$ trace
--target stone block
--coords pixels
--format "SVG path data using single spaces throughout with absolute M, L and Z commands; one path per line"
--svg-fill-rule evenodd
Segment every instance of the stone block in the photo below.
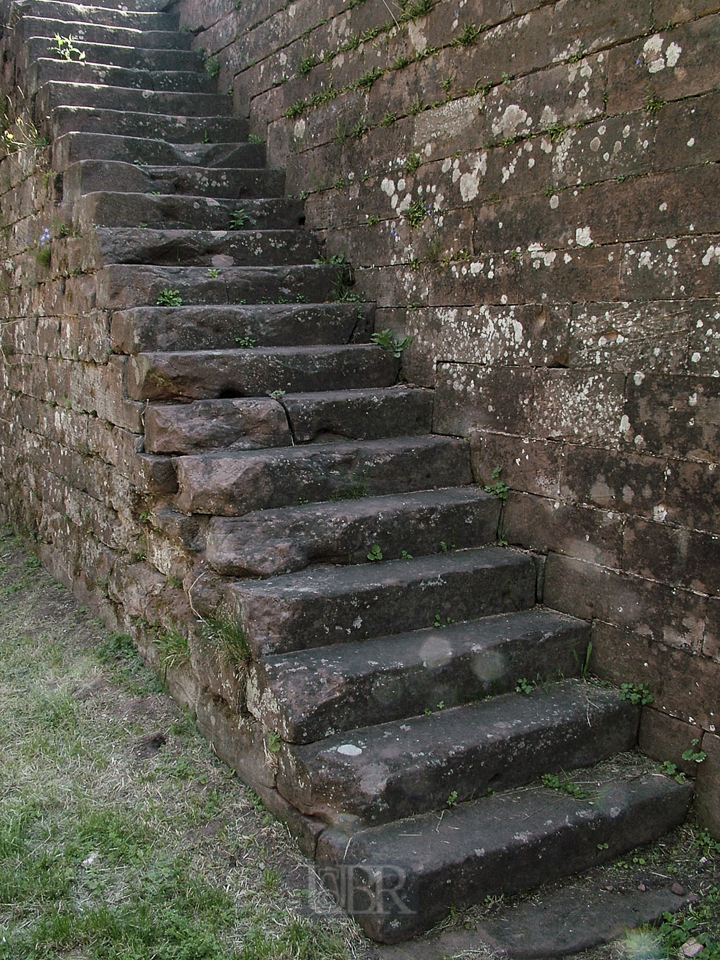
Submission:
M 720 599 L 716 598 L 709 598 L 705 633 L 703 645 L 703 653 L 707 656 L 717 661 L 720 661 Z
M 575 443 L 616 443 L 620 432 L 620 424 L 623 406 L 624 377 L 605 373 L 540 368 L 535 372 L 530 429 L 535 437 L 557 440 L 565 439 Z
M 682 753 L 689 749 L 700 750 L 699 746 L 692 747 L 692 741 L 696 738 L 699 742 L 703 736 L 702 728 L 661 712 L 652 705 L 642 709 L 638 745 L 641 751 L 648 756 L 661 762 L 668 761 L 675 764 L 681 770 L 694 778 L 698 772 L 698 763 L 682 759 Z
M 702 646 L 707 599 L 690 592 L 645 579 L 627 576 L 609 568 L 567 557 L 550 552 L 545 567 L 544 602 L 551 607 L 581 618 L 602 621 L 615 627 L 630 631 L 688 652 L 698 652 Z
M 691 725 L 711 730 L 717 726 L 719 712 L 717 694 L 720 664 L 700 655 L 676 648 L 655 640 L 596 621 L 592 626 L 593 653 L 590 668 L 601 677 L 619 685 L 624 682 L 647 684 L 654 698 L 653 709 L 681 720 Z
M 654 518 L 664 517 L 666 492 L 665 460 L 616 450 L 569 444 L 565 447 L 562 471 L 560 496 L 563 501 L 589 504 L 619 513 Z
M 655 128 L 652 160 L 653 168 L 657 170 L 686 168 L 717 161 L 720 154 L 720 131 L 715 121 L 720 105 L 720 93 L 715 90 L 698 96 L 668 103 L 653 121 Z
M 471 455 L 473 472 L 476 482 L 484 485 L 493 483 L 491 474 L 494 469 L 501 468 L 500 479 L 514 490 L 525 492 L 556 500 L 560 497 L 560 484 L 565 445 L 553 441 L 537 440 L 478 430 L 471 433 Z
M 707 757 L 699 766 L 697 774 L 697 787 L 696 812 L 700 822 L 715 838 L 720 839 L 720 736 L 714 733 L 706 732 L 703 736 L 699 748 L 706 753 Z
M 685 299 L 690 289 L 696 297 L 717 297 L 720 289 L 720 238 L 712 235 L 702 238 L 656 240 L 622 245 L 619 285 L 619 297 L 624 300 L 663 299 Z
M 438 433 L 467 437 L 473 430 L 514 433 L 528 432 L 532 411 L 534 389 L 532 369 L 526 367 L 510 366 L 487 366 L 476 364 L 438 363 L 433 430 Z
M 715 463 L 705 463 L 681 460 L 671 460 L 668 464 L 668 481 L 662 502 L 668 521 L 687 527 L 706 531 L 716 534 L 720 534 L 720 519 L 716 508 L 720 495 L 720 472 Z

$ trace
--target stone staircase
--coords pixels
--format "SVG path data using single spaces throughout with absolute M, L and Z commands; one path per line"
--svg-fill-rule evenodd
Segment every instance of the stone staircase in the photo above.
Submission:
M 66 239 L 67 269 L 81 271 L 98 265 L 95 307 L 111 311 L 111 349 L 125 362 L 124 398 L 144 404 L 144 456 L 172 467 L 168 492 L 155 498 L 150 519 L 157 533 L 181 544 L 206 579 L 194 603 L 206 619 L 215 612 L 214 643 L 236 622 L 236 660 L 223 678 L 207 677 L 207 653 L 198 639 L 192 658 L 196 685 L 214 692 L 200 722 L 219 750 L 291 825 L 315 860 L 320 877 L 373 939 L 392 942 L 418 934 L 458 907 L 569 875 L 653 839 L 684 819 L 691 788 L 626 765 L 622 776 L 612 764 L 583 774 L 591 789 L 567 788 L 566 775 L 634 749 L 640 710 L 611 690 L 582 682 L 589 626 L 538 605 L 538 562 L 528 554 L 496 545 L 501 502 L 474 484 L 466 441 L 432 434 L 432 393 L 398 381 L 399 360 L 372 341 L 373 306 L 337 300 L 340 266 L 319 261 L 316 240 L 302 228 L 302 204 L 283 195 L 283 174 L 264 165 L 264 145 L 248 141 L 245 122 L 232 116 L 230 98 L 218 95 L 187 35 L 155 0 L 134 0 L 129 11 L 48 0 L 28 0 L 18 7 L 25 86 L 52 139 L 53 167 L 62 175 L 63 209 L 78 235 Z M 63 61 L 47 51 L 53 34 L 72 36 L 85 61 Z

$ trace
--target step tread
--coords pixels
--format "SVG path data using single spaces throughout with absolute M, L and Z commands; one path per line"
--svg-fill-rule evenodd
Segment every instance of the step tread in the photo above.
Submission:
M 590 635 L 586 622 L 542 608 L 535 608 L 411 631 L 267 657 L 252 668 L 256 675 L 251 698 L 252 707 L 271 729 L 277 730 L 286 740 L 297 742 L 317 741 L 340 731 L 421 713 L 428 706 L 442 701 L 450 707 L 513 689 L 520 678 L 556 677 L 559 670 L 566 676 L 578 675 Z M 273 696 L 255 703 L 261 690 L 270 690 Z
M 339 870 L 346 881 L 344 904 L 373 939 L 389 942 L 407 938 L 429 928 L 454 906 L 483 901 L 487 896 L 514 893 L 601 863 L 654 839 L 683 820 L 692 795 L 692 787 L 653 773 L 643 773 L 641 763 L 635 772 L 628 768 L 623 779 L 616 774 L 584 777 L 593 793 L 586 799 L 579 799 L 542 787 L 524 788 L 462 804 L 457 807 L 363 830 L 351 836 L 332 827 L 325 830 L 319 838 L 316 858 L 319 875 L 338 890 Z
M 479 546 L 495 539 L 499 512 L 499 501 L 475 487 L 412 492 L 347 500 L 343 502 L 319 503 L 254 512 L 239 518 L 212 518 L 207 533 L 206 558 L 212 567 L 224 575 L 269 576 L 300 569 L 313 563 L 368 563 L 368 551 L 373 543 L 380 545 L 385 559 L 399 559 L 403 550 L 416 554 L 441 552 L 443 537 L 457 538 L 459 547 Z
M 209 137 L 211 130 L 214 144 L 241 141 L 247 133 L 247 121 L 242 118 L 227 115 L 189 116 L 154 113 L 143 111 L 119 111 L 108 107 L 59 105 L 52 108 L 51 121 L 55 138 L 74 133 L 104 136 L 130 136 L 154 140 L 159 139 L 170 144 L 184 144 L 201 142 L 206 132 Z
M 450 795 L 455 803 L 470 801 L 491 792 L 519 787 L 546 773 L 557 774 L 589 766 L 635 747 L 640 708 L 620 698 L 619 691 L 571 679 L 536 688 L 527 694 L 513 692 L 447 710 L 428 704 L 429 714 L 356 729 L 312 744 L 287 746 L 281 754 L 277 789 L 304 813 L 330 819 L 353 815 L 366 824 L 386 822 L 442 808 Z
M 24 37 L 28 39 L 42 38 L 51 41 L 57 32 L 61 35 L 71 35 L 78 40 L 94 43 L 112 42 L 112 44 L 129 48 L 174 50 L 181 49 L 193 56 L 190 49 L 193 38 L 191 34 L 169 29 L 144 29 L 128 24 L 109 25 L 54 17 L 38 17 L 25 13 L 19 22 Z

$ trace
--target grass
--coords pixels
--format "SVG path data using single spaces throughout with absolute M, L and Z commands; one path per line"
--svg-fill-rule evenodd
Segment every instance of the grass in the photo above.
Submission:
M 309 867 L 285 831 L 213 753 L 192 722 L 162 690 L 161 681 L 143 665 L 129 637 L 110 633 L 87 613 L 67 591 L 51 579 L 5 529 L 0 535 L 0 764 L 0 960 L 86 960 L 340 960 L 370 956 L 370 949 L 351 923 L 342 918 L 308 916 L 304 908 Z

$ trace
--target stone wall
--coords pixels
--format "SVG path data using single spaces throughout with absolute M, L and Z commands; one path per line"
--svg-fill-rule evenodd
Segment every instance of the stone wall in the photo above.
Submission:
M 221 60 L 221 84 L 269 147 L 270 161 L 287 169 L 289 190 L 307 197 L 307 224 L 326 239 L 328 254 L 345 253 L 354 266 L 358 287 L 379 305 L 379 325 L 415 336 L 403 363 L 408 380 L 436 386 L 435 431 L 472 438 L 477 479 L 509 484 L 504 538 L 546 556 L 544 600 L 548 605 L 593 620 L 593 669 L 615 682 L 647 683 L 655 701 L 644 713 L 642 743 L 648 754 L 684 765 L 680 755 L 697 739 L 709 755 L 700 771 L 705 818 L 719 829 L 720 739 L 718 735 L 720 672 L 720 470 L 718 464 L 720 429 L 720 153 L 719 0 L 462 0 L 458 3 L 418 0 L 326 0 L 178 0 L 184 25 L 196 34 L 195 45 Z

